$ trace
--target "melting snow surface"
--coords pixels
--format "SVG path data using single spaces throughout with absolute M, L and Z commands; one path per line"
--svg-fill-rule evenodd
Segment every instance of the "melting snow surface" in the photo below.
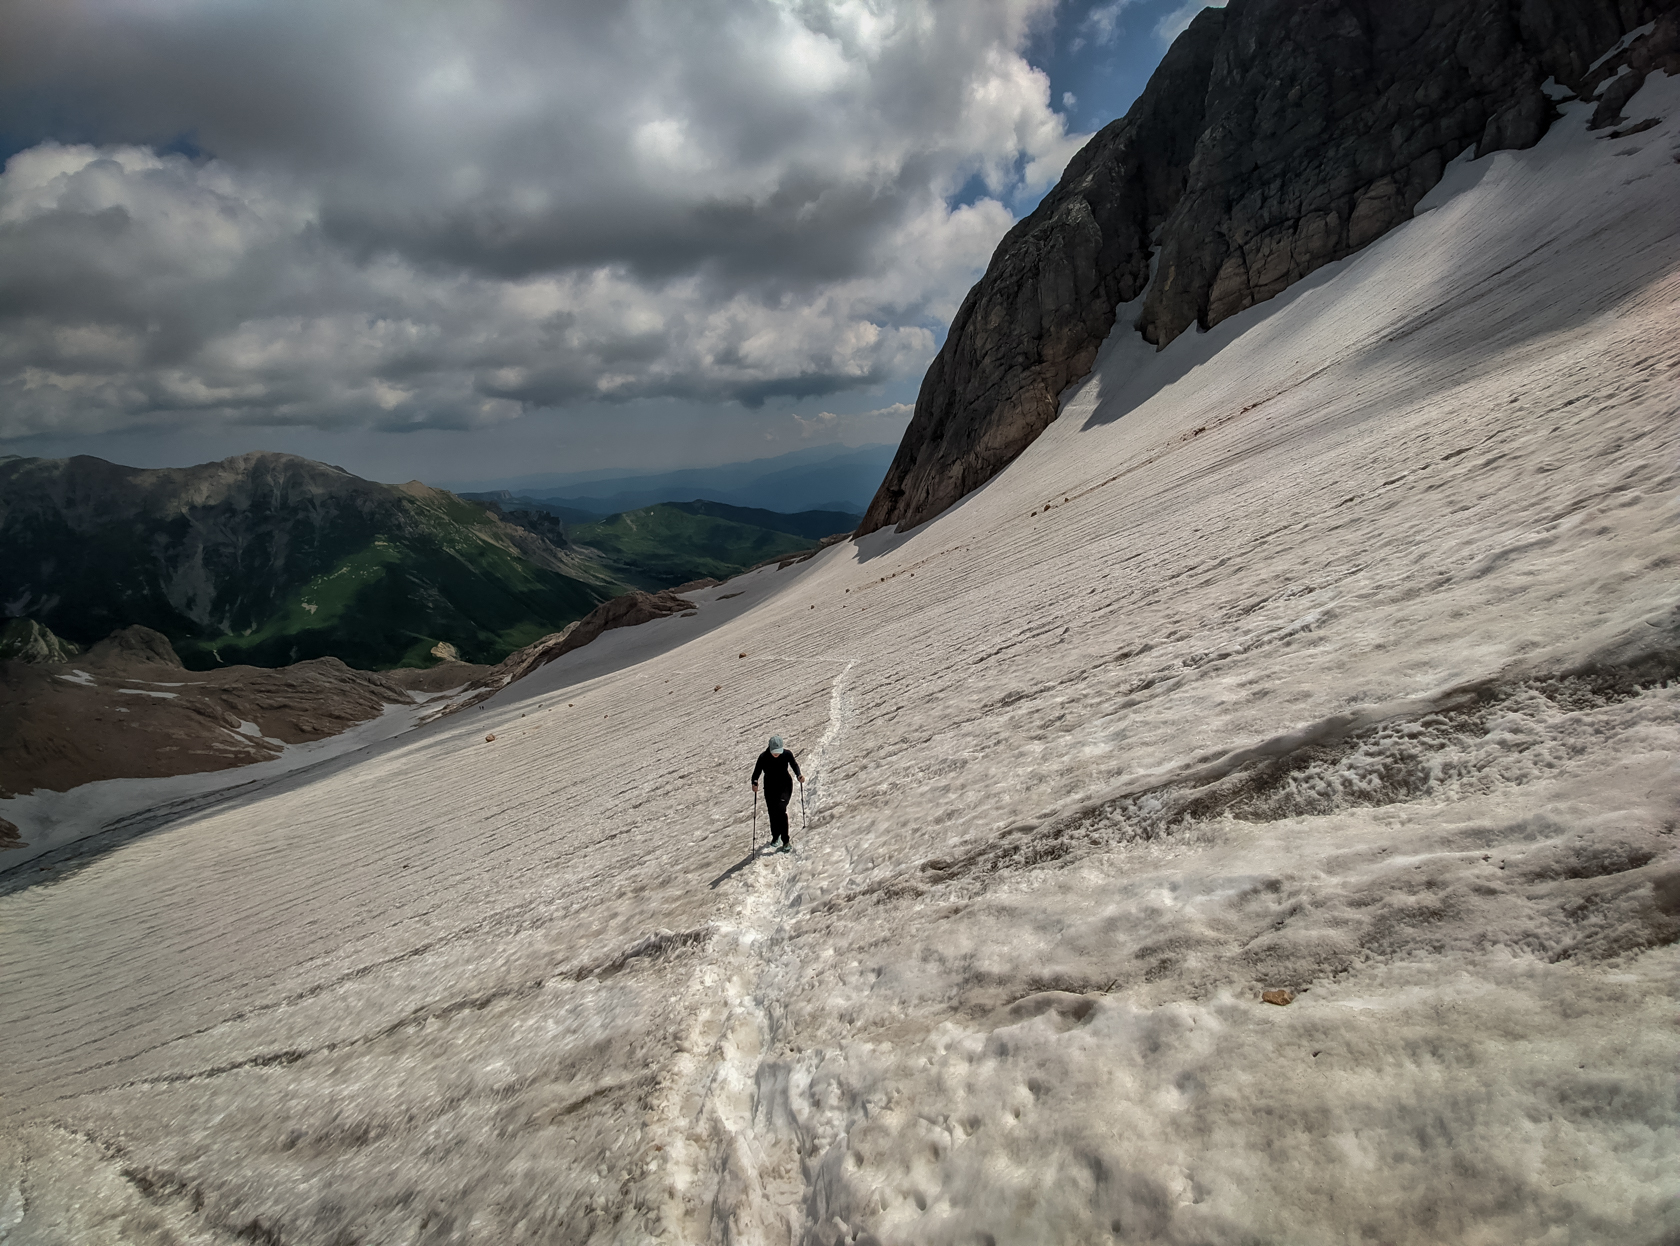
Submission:
M 255 724 L 241 723 L 240 734 L 258 735 L 281 752 L 271 760 L 221 770 L 157 778 L 101 780 L 61 792 L 43 790 L 0 800 L 0 816 L 17 826 L 28 847 L 0 853 L 0 890 L 19 883 L 18 866 L 85 840 L 98 840 L 101 845 L 121 841 L 137 831 L 225 799 L 230 791 L 265 791 L 280 777 L 388 740 L 411 728 L 418 716 L 412 708 L 392 705 L 380 715 L 335 736 L 292 746 L 262 736 Z
M 1680 1112 L 1675 1108 L 1680 688 L 1636 678 L 1675 637 L 1680 270 L 1678 85 L 1653 75 L 1641 111 L 1671 118 L 1630 146 L 1596 140 L 1578 103 L 1537 148 L 1455 165 L 1413 222 L 1268 303 L 1157 354 L 1122 332 L 1043 437 L 999 478 L 911 534 L 882 533 L 699 595 L 699 613 L 608 633 L 486 702 L 370 753 L 183 819 L 0 901 L 3 1086 L 0 1174 L 17 1240 L 485 1242 L 1656 1242 L 1680 1233 Z M 808 774 L 790 856 L 767 856 L 747 770 L 770 733 L 785 735 Z

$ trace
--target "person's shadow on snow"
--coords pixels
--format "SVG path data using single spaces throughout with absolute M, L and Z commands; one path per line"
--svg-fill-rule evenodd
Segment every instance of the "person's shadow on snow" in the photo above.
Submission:
M 737 873 L 745 868 L 760 856 L 767 855 L 764 849 L 755 847 L 738 862 L 728 868 L 708 885 L 710 889 L 715 889 L 724 882 Z

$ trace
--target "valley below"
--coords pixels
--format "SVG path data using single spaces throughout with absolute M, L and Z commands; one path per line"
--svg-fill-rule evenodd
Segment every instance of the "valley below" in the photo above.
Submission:
M 0 859 L 2 870 L 112 830 L 189 790 L 199 802 L 258 780 L 233 770 L 250 765 L 287 773 L 322 748 L 282 757 L 355 729 L 362 744 L 456 708 L 603 631 L 671 612 L 660 592 L 810 555 L 861 516 L 828 510 L 786 514 L 709 502 L 667 503 L 610 516 L 574 515 L 573 540 L 560 516 L 529 499 L 466 500 L 419 483 L 386 487 L 292 455 L 253 454 L 191 469 L 149 472 L 91 460 L 0 460 L 0 548 L 6 551 L 5 595 L 14 609 L 30 608 L 77 637 L 72 641 L 34 618 L 12 618 L 0 636 L 0 683 L 9 712 L 0 721 Z M 101 626 L 138 617 L 169 628 L 172 635 L 132 622 L 93 642 Z

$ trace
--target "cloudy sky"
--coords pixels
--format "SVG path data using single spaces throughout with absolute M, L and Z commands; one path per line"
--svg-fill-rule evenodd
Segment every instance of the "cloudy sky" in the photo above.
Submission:
M 161 0 L 8 0 L 0 79 L 0 454 L 92 454 L 142 466 L 184 464 L 260 448 L 308 454 L 375 478 L 460 482 L 587 468 L 699 465 L 770 455 L 821 443 L 895 441 L 949 318 L 1009 224 L 1034 206 L 1090 132 L 1124 112 L 1195 5 L 1176 0 Z

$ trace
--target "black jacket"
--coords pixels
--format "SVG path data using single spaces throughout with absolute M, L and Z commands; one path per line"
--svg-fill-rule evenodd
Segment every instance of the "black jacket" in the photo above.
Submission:
M 778 757 L 765 750 L 758 758 L 751 779 L 756 784 L 762 774 L 766 794 L 791 794 L 794 780 L 789 773 L 790 766 L 793 775 L 803 776 L 791 750 L 784 749 Z

